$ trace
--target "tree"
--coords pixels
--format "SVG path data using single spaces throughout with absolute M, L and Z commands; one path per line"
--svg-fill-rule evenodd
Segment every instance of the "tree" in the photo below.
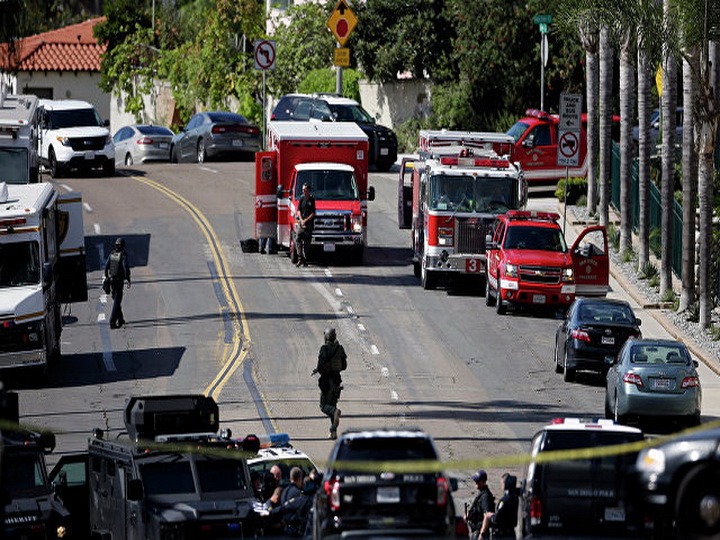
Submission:
M 599 224 L 607 227 L 609 223 L 611 156 L 612 100 L 613 72 L 613 60 L 614 54 L 611 42 L 609 29 L 606 25 L 600 28 L 600 44 L 599 53 L 600 57 L 599 124 L 599 212 Z

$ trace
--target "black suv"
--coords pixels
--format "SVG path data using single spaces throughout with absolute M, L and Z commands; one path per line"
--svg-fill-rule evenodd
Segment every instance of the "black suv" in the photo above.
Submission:
M 368 163 L 380 171 L 386 171 L 390 169 L 397 159 L 397 137 L 392 130 L 384 126 L 376 124 L 375 120 L 357 101 L 331 93 L 316 93 L 311 95 L 307 94 L 289 94 L 282 97 L 275 108 L 271 116 L 272 121 L 322 121 L 355 122 L 368 137 L 370 150 Z
M 408 467 L 409 462 L 421 461 L 423 466 L 439 459 L 432 437 L 416 429 L 391 430 L 379 429 L 346 432 L 338 439 L 330 454 L 321 487 L 315 496 L 313 518 L 313 537 L 317 539 L 360 534 L 378 536 L 393 534 L 434 537 L 455 535 L 456 515 L 451 491 L 457 490 L 457 480 L 448 478 L 443 472 L 432 471 L 419 465 L 417 470 Z
M 607 456 L 598 451 L 597 456 L 572 458 L 576 452 L 602 447 L 637 443 L 644 440 L 643 432 L 636 428 L 619 425 L 607 419 L 589 420 L 568 418 L 555 420 L 535 434 L 531 444 L 531 459 L 526 468 L 519 507 L 518 538 L 575 534 L 620 537 L 638 537 L 642 532 L 635 511 L 627 494 L 627 474 L 637 456 L 637 451 L 614 452 Z M 560 453 L 556 459 L 552 458 L 554 452 Z

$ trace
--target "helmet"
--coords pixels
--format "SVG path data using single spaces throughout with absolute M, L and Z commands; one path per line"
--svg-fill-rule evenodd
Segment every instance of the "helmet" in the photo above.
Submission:
M 123 238 L 117 238 L 115 242 L 115 247 L 119 249 L 121 249 L 125 247 L 125 242 Z
M 324 331 L 324 337 L 326 342 L 334 342 L 336 339 L 336 333 L 334 328 L 330 327 L 326 327 Z

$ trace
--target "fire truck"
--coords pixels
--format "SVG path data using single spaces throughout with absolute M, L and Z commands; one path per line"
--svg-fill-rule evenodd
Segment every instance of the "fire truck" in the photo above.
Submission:
M 415 276 L 420 278 L 424 289 L 434 289 L 440 277 L 469 275 L 484 279 L 486 234 L 495 217 L 510 210 L 524 207 L 527 201 L 527 185 L 521 169 L 509 158 L 514 141 L 509 135 L 497 133 L 422 130 L 419 136 L 419 158 L 405 158 L 401 165 L 398 186 L 398 217 L 400 229 L 412 229 L 411 240 Z
M 343 251 L 350 254 L 357 264 L 362 264 L 367 240 L 367 202 L 375 199 L 375 189 L 368 186 L 368 137 L 355 123 L 306 123 L 277 121 L 268 123 L 269 151 L 256 152 L 255 238 L 276 237 L 280 246 L 287 248 L 292 262 L 297 262 L 298 256 L 295 245 L 295 217 L 302 194 L 302 184 L 308 183 L 316 203 L 315 227 L 312 236 L 312 246 L 320 247 L 324 253 Z

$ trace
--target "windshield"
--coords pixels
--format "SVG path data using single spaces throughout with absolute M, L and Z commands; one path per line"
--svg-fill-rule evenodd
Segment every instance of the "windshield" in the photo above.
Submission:
M 302 197 L 302 185 L 305 183 L 309 184 L 312 196 L 317 200 L 337 201 L 342 200 L 359 200 L 359 193 L 354 174 L 350 171 L 336 170 L 303 170 L 298 172 L 295 188 L 295 198 L 298 199 Z
M 517 143 L 525 132 L 526 132 L 529 126 L 528 124 L 522 122 L 518 122 L 512 126 L 506 133 L 512 137 L 516 143 Z
M 236 459 L 217 459 L 209 458 L 206 460 L 197 460 L 196 463 L 201 492 L 241 491 L 248 489 L 246 481 L 245 471 L 242 460 Z
M 44 487 L 46 484 L 44 473 L 44 468 L 41 454 L 35 453 L 28 453 L 16 454 L 8 452 L 6 457 L 3 461 L 3 484 L 10 493 L 35 489 Z
M 37 242 L 18 242 L 16 243 L 0 244 L 0 288 L 4 288 L 38 284 L 40 281 L 40 269 L 39 246 Z
M 443 210 L 465 212 L 480 212 L 503 213 L 510 209 L 515 208 L 514 202 L 515 198 L 513 179 L 466 176 L 435 175 L 430 179 L 430 200 L 429 205 L 431 210 Z
M 0 148 L 0 182 L 4 182 L 10 184 L 25 184 L 29 183 L 28 161 L 28 153 L 27 149 L 21 148 Z
M 149 495 L 187 494 L 196 492 L 195 486 L 189 461 L 164 462 L 156 462 L 144 464 L 140 466 L 140 473 L 143 483 L 145 493 Z
M 560 229 L 544 227 L 530 226 L 514 226 L 508 228 L 504 245 L 505 249 L 534 250 L 560 252 L 566 252 L 567 248 L 564 237 Z
M 102 127 L 102 121 L 98 114 L 94 108 L 80 109 L 56 111 L 49 111 L 49 129 L 58 129 L 74 127 L 85 127 L 89 126 L 96 127 Z
M 330 104 L 329 106 L 332 113 L 336 120 L 340 122 L 351 122 L 374 123 L 373 117 L 364 109 L 358 105 L 344 105 Z

